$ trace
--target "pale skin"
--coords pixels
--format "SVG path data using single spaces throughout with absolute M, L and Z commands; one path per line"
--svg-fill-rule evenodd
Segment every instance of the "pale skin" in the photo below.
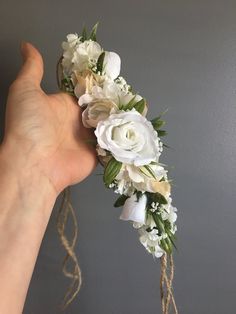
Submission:
M 94 136 L 91 130 L 84 128 L 81 122 L 81 111 L 74 97 L 62 92 L 48 95 L 40 87 L 43 74 L 43 62 L 42 57 L 38 50 L 29 43 L 22 43 L 21 48 L 23 59 L 23 65 L 15 80 L 10 86 L 6 109 L 5 130 L 4 139 L 0 146 L 0 279 L 0 314 L 17 314 L 22 313 L 27 292 L 41 243 L 56 199 L 60 192 L 66 187 L 80 182 L 88 176 L 96 166 L 97 160 L 95 151 L 88 140 Z

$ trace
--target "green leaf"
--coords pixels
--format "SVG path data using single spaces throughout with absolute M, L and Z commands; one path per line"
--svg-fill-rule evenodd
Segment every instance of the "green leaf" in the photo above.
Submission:
M 123 206 L 125 202 L 129 197 L 125 195 L 121 195 L 121 197 L 120 195 L 116 201 L 115 200 L 114 207 L 119 207 Z
M 81 39 L 83 43 L 86 39 L 87 41 L 87 31 L 85 26 L 84 25 L 82 32 L 82 39 Z
M 171 147 L 164 143 L 163 142 L 163 147 L 170 149 Z
M 152 199 L 154 202 L 158 202 L 160 204 L 164 204 L 164 205 L 168 203 L 165 197 L 159 193 L 151 193 L 152 195 Z
M 104 171 L 104 175 L 103 177 L 104 183 L 108 188 L 110 184 L 111 184 L 118 174 L 122 166 L 122 163 L 118 161 L 113 157 L 112 157 L 106 166 L 105 170 Z
M 172 244 L 175 248 L 177 251 L 177 249 L 175 242 L 175 238 L 176 240 L 175 236 L 171 233 L 172 232 L 168 230 L 167 232 L 169 240 L 170 240 Z
M 152 120 L 151 121 L 152 124 L 154 129 L 156 130 L 161 129 L 159 128 L 165 125 L 165 121 L 161 120 L 160 120 L 159 116 L 158 118 L 156 118 Z
M 162 137 L 167 135 L 168 134 L 167 131 L 163 130 L 158 130 L 157 132 L 159 137 Z
M 152 214 L 153 218 L 157 226 L 158 230 L 162 233 L 166 233 L 166 231 L 164 223 L 160 215 L 156 212 L 155 212 L 153 213 Z
M 129 102 L 124 106 L 123 107 L 122 109 L 126 110 L 130 110 L 134 107 L 135 103 L 136 93 Z
M 90 34 L 89 39 L 94 40 L 92 41 L 97 41 L 96 36 L 97 30 L 99 23 L 98 21 L 93 27 Z
M 150 176 L 156 180 L 156 178 L 155 174 L 152 169 L 149 165 L 145 165 L 139 168 L 142 173 L 146 175 L 149 175 L 147 174 L 152 175 Z M 145 168 L 147 170 L 148 174 L 142 169 L 143 168 Z
M 102 73 L 103 69 L 103 64 L 105 56 L 105 51 L 103 51 L 98 58 L 97 63 L 97 71 L 95 72 L 99 73 L 98 72 Z
M 168 238 L 166 238 L 161 240 L 160 241 L 160 246 L 161 246 L 163 250 L 165 250 L 166 253 L 171 253 L 172 251 L 172 245 Z
M 137 111 L 141 114 L 143 113 L 141 112 L 143 112 L 146 105 L 146 101 L 143 99 L 142 99 L 139 101 L 133 106 L 136 110 Z

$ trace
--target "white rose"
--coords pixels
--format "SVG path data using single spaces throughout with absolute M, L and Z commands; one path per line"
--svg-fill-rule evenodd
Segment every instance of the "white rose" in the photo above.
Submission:
M 100 147 L 111 152 L 115 159 L 123 163 L 129 164 L 133 164 L 137 166 L 147 165 L 153 161 L 158 161 L 161 151 L 161 145 L 157 133 L 150 122 L 134 109 L 133 110 L 125 112 L 110 115 L 106 120 L 98 122 L 97 128 L 95 132 Z
M 121 64 L 121 60 L 118 54 L 114 52 L 110 52 L 106 51 L 103 63 L 105 75 L 109 77 L 109 78 L 113 80 L 117 78 L 119 76 L 120 72 Z
M 92 128 L 90 127 L 96 128 L 99 121 L 101 121 L 107 119 L 109 115 L 118 111 L 118 108 L 115 103 L 107 99 L 103 99 L 99 100 L 96 100 L 88 104 L 88 105 L 84 111 L 83 110 L 82 117 L 83 125 L 88 128 Z
M 130 220 L 137 223 L 144 224 L 145 224 L 146 216 L 146 211 L 147 197 L 145 194 L 141 195 L 139 199 L 137 199 L 137 195 L 135 194 L 134 194 L 126 200 L 124 206 L 123 205 L 123 210 L 120 216 L 120 219 L 125 220 Z

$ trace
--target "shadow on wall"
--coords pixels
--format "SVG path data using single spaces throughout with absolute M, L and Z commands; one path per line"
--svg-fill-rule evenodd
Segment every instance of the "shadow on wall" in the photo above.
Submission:
M 4 133 L 5 108 L 7 99 L 8 91 L 10 85 L 15 78 L 20 68 L 21 63 L 20 48 L 20 43 L 14 42 L 1 42 L 0 51 L 0 71 L 1 75 L 0 80 L 0 143 L 2 142 Z

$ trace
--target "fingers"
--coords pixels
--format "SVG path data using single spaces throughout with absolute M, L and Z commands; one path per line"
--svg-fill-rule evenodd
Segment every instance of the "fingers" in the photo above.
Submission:
M 38 86 L 40 85 L 43 75 L 43 61 L 42 57 L 40 53 L 32 44 L 24 42 L 22 42 L 21 47 L 21 52 L 23 60 L 23 64 L 17 76 L 17 79 L 22 79 L 27 80 L 30 84 Z

